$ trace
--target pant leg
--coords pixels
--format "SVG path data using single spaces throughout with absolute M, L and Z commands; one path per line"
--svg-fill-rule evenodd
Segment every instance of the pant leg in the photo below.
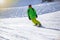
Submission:
M 36 20 L 37 24 L 42 24 L 37 20 Z
M 36 26 L 37 22 L 35 18 L 30 20 L 32 21 Z
M 41 24 L 38 20 L 37 21 L 35 17 L 33 20 L 32 18 L 32 22 L 36 25 L 37 24 Z

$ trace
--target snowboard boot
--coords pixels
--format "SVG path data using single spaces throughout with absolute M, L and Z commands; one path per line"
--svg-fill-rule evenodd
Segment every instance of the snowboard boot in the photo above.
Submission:
M 42 25 L 40 24 L 36 24 L 33 26 L 42 27 Z
M 37 26 L 37 24 L 33 25 L 36 26 Z
M 42 25 L 40 24 L 36 25 L 39 27 L 42 27 Z

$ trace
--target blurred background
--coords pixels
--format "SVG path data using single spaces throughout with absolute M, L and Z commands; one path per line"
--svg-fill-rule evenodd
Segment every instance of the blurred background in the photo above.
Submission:
M 33 7 L 34 9 L 35 7 L 35 11 L 36 10 L 38 15 L 40 15 L 52 12 L 59 11 L 60 11 L 60 0 L 0 0 L 0 18 L 8 18 L 21 17 L 26 17 L 27 16 L 27 12 L 28 6 L 30 3 Z
M 60 1 L 60 0 L 0 0 L 0 7 L 17 7 L 24 6 L 28 6 L 30 4 L 34 5 L 43 3 L 48 2 L 55 2 Z

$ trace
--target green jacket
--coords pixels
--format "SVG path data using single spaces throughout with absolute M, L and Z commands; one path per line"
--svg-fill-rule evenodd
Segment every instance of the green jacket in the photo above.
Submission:
M 27 12 L 28 12 L 28 17 L 30 20 L 36 18 L 37 16 L 35 9 L 31 8 L 29 8 Z

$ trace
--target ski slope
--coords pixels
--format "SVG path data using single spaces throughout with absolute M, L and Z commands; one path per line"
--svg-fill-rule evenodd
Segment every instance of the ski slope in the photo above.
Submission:
M 60 40 L 60 11 L 58 11 L 56 12 L 49 13 L 47 14 L 39 15 L 37 19 L 39 20 L 44 27 L 47 27 L 45 28 L 41 28 L 33 26 L 33 24 L 27 17 L 13 18 L 1 18 L 0 21 L 0 40 Z M 47 28 L 52 28 L 50 29 L 45 29 Z M 57 29 L 59 30 L 54 30 Z
M 21 7 L 14 7 L 8 8 L 4 8 L 1 10 L 0 11 L 0 18 L 8 18 L 21 17 L 26 17 L 27 16 L 27 12 L 28 6 L 23 6 Z M 60 0 L 59 2 L 55 2 L 45 3 L 35 5 L 31 5 L 33 6 L 33 9 L 34 7 L 38 15 L 42 14 L 40 15 L 53 12 L 58 11 L 60 11 Z

